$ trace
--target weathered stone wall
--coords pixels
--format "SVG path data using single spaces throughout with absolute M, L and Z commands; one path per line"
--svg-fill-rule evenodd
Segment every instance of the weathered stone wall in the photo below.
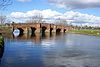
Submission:
M 35 33 L 40 33 L 41 31 L 42 26 L 43 27 L 47 27 L 46 28 L 45 32 L 50 32 L 51 27 L 52 28 L 52 32 L 56 32 L 56 29 L 61 29 L 60 33 L 61 32 L 64 32 L 64 29 L 66 29 L 66 31 L 73 29 L 72 28 L 67 26 L 61 25 L 57 25 L 45 23 L 19 23 L 17 24 L 13 24 L 12 27 L 14 29 L 22 28 L 24 31 L 24 33 L 28 33 L 31 29 L 29 28 L 33 27 L 36 28 Z

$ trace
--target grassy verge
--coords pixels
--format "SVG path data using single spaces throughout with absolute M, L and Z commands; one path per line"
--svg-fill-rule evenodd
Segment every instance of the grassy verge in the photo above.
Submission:
M 0 27 L 1 31 L 2 29 L 4 33 L 11 33 L 11 29 L 8 27 Z
M 89 35 L 100 36 L 100 30 L 72 30 L 67 32 L 72 33 L 84 34 Z
M 0 35 L 0 47 L 3 47 L 4 45 L 4 39 L 2 35 Z

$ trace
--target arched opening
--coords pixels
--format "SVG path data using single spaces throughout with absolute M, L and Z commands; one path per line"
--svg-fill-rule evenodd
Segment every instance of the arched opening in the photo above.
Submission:
M 66 29 L 64 29 L 64 34 L 66 31 Z
M 19 32 L 19 36 L 22 36 L 24 34 L 24 30 L 22 28 L 18 28 Z
M 56 28 L 56 35 L 59 35 L 61 30 L 59 27 L 57 30 Z
M 50 33 L 52 33 L 53 28 L 50 28 Z
M 52 32 L 53 28 L 50 28 L 50 38 L 52 36 Z
M 57 30 L 56 28 L 56 33 L 60 33 L 61 29 L 59 27 Z
M 15 37 L 19 36 L 20 32 L 20 30 L 19 29 L 15 29 L 14 31 L 13 29 L 13 36 Z
M 45 33 L 45 32 L 47 28 L 44 26 L 43 25 L 41 32 L 44 33 Z
M 35 34 L 36 27 L 35 29 L 35 27 L 31 27 L 31 36 L 34 36 Z
M 45 36 L 45 32 L 47 28 L 44 26 L 43 26 L 41 31 L 43 38 Z

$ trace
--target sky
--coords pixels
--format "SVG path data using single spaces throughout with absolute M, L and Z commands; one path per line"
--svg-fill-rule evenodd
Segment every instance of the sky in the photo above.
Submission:
M 6 8 L 5 13 L 9 18 L 10 19 L 13 21 L 18 22 L 24 22 L 31 17 L 35 16 L 40 14 L 41 16 L 42 14 L 43 18 L 56 20 L 58 19 L 62 20 L 66 20 L 66 24 L 67 23 L 75 25 L 82 25 L 95 26 L 99 26 L 100 28 L 100 12 L 99 14 L 100 10 L 100 0 L 13 0 L 13 4 L 7 7 L 7 10 Z M 53 21 L 50 22 L 54 23 Z

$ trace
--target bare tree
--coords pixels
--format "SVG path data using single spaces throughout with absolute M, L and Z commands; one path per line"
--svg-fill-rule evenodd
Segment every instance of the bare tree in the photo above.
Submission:
M 59 18 L 55 20 L 55 23 L 58 25 L 68 25 L 67 21 L 64 19 Z
M 43 16 L 41 14 L 37 14 L 37 15 L 31 17 L 31 22 L 34 23 L 42 23 L 43 21 Z
M 6 16 L 2 16 L 1 14 L 0 19 L 0 24 L 4 24 L 6 20 Z
M 0 0 L 0 10 L 3 9 L 5 9 L 7 6 L 12 4 L 12 0 Z

